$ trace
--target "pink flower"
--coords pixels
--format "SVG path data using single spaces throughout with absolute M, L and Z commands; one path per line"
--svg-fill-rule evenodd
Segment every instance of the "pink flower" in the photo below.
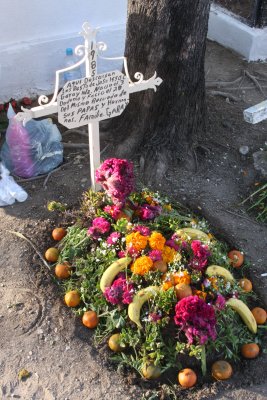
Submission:
M 141 235 L 145 236 L 149 236 L 151 232 L 149 228 L 145 226 L 141 225 L 138 225 L 134 227 L 133 230 L 133 231 L 137 232 L 138 231 Z
M 105 233 L 109 232 L 110 228 L 110 224 L 105 218 L 101 217 L 98 217 L 93 220 L 92 225 L 88 230 L 87 232 L 88 236 L 92 236 L 93 238 L 97 238 L 101 236 L 101 234 L 105 234 Z
M 203 244 L 198 240 L 193 240 L 191 244 L 191 249 L 193 250 L 194 256 L 200 259 L 207 258 L 210 256 L 210 253 L 208 245 Z
M 150 251 L 148 255 L 149 255 L 150 259 L 151 258 L 153 262 L 157 261 L 162 260 L 162 251 L 158 250 L 153 250 L 151 251 Z
M 124 251 L 119 251 L 118 253 L 118 257 L 121 258 L 122 258 L 126 256 L 126 252 Z
M 134 291 L 134 287 L 133 283 L 127 281 L 124 273 L 120 273 L 117 278 L 113 282 L 111 286 L 105 289 L 104 294 L 105 297 L 107 301 L 114 305 L 119 304 L 129 304 L 132 302 Z
M 193 257 L 189 263 L 190 267 L 193 269 L 199 270 L 200 271 L 204 271 L 205 267 L 206 267 L 208 262 L 208 258 L 210 255 L 209 247 L 207 245 L 203 244 L 198 240 L 193 240 L 191 244 L 191 248 L 193 251 Z
M 178 325 L 185 334 L 188 340 L 188 343 L 191 344 L 195 341 L 200 344 L 204 344 L 210 338 L 215 340 L 216 336 L 216 332 L 215 328 L 216 322 L 215 312 L 213 306 L 209 304 L 205 303 L 203 299 L 197 296 L 189 296 L 182 299 L 176 304 L 175 309 L 175 315 L 174 320 L 176 325 Z
M 130 256 L 134 258 L 138 257 L 140 255 L 140 251 L 139 251 L 132 246 L 131 246 L 127 248 L 127 251 L 129 255 Z
M 117 244 L 118 240 L 120 239 L 121 235 L 119 232 L 114 232 L 110 234 L 107 239 L 107 244 L 111 246 L 112 245 Z
M 180 246 L 176 243 L 174 239 L 170 239 L 166 241 L 165 245 L 166 245 L 172 248 L 176 251 L 180 250 Z
M 150 313 L 148 317 L 149 321 L 152 322 L 156 323 L 157 322 L 160 320 L 161 320 L 161 313 Z
M 161 213 L 161 207 L 159 206 L 152 206 L 148 204 L 143 204 L 145 205 L 140 206 L 138 210 L 138 214 L 141 220 L 145 220 L 144 221 L 153 219 Z
M 112 216 L 113 219 L 117 220 L 121 212 L 121 207 L 114 205 L 108 205 L 104 207 L 104 211 Z
M 215 302 L 215 307 L 219 310 L 223 310 L 225 308 L 226 302 L 225 298 L 220 294 L 218 292 L 217 298 Z
M 114 204 L 120 206 L 124 206 L 127 196 L 133 191 L 134 185 L 133 167 L 133 163 L 126 161 L 128 160 L 112 158 L 105 161 L 96 171 L 96 182 L 100 183 L 106 192 L 108 196 L 110 196 Z

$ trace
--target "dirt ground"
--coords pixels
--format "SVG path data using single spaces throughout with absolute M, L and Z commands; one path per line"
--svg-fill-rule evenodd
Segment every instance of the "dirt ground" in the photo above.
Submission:
M 151 398 L 150 386 L 140 379 L 126 379 L 106 363 L 106 354 L 96 350 L 92 344 L 91 333 L 81 325 L 64 305 L 57 288 L 27 243 L 11 235 L 7 230 L 15 230 L 23 233 L 33 241 L 42 253 L 52 243 L 50 236 L 51 229 L 57 224 L 57 217 L 46 209 L 47 202 L 51 200 L 65 202 L 72 206 L 78 205 L 81 193 L 90 186 L 90 177 L 88 153 L 86 149 L 65 149 L 65 165 L 51 175 L 44 186 L 44 178 L 20 183 L 29 194 L 28 201 L 0 209 L 0 246 L 1 250 L 0 269 L 0 384 L 0 399 L 18 398 L 25 400 L 118 400 L 138 400 Z M 245 71 L 256 77 L 267 95 L 267 63 L 247 63 L 238 56 L 216 44 L 209 42 L 206 59 L 206 73 L 208 100 L 208 134 L 203 144 L 203 155 L 199 158 L 197 171 L 187 171 L 182 167 L 170 172 L 159 189 L 207 218 L 215 235 L 226 240 L 231 246 L 241 248 L 251 264 L 247 274 L 252 281 L 261 305 L 267 306 L 267 278 L 260 275 L 267 271 L 267 227 L 255 221 L 239 203 L 255 189 L 254 183 L 262 179 L 253 166 L 252 153 L 262 147 L 267 139 L 267 121 L 253 126 L 244 122 L 242 114 L 244 109 L 263 100 L 263 95 Z M 237 399 L 260 400 L 267 399 L 267 356 L 263 353 L 260 358 L 248 362 L 244 361 L 236 366 L 233 378 L 227 383 L 200 384 L 194 391 L 180 391 L 177 398 L 211 399 Z M 72 134 L 64 137 L 64 142 L 86 142 L 86 138 Z M 24 382 L 18 380 L 18 372 L 23 368 L 27 369 L 32 375 Z M 235 102 L 226 96 L 211 95 L 211 91 L 229 92 L 240 100 Z M 218 82 L 231 82 L 243 75 L 243 81 L 218 88 Z M 241 145 L 249 145 L 249 154 L 244 157 L 238 152 Z M 101 143 L 101 148 L 105 147 L 107 143 Z

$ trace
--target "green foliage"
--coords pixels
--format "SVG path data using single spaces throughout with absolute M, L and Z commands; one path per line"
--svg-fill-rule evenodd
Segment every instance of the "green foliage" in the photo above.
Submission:
M 60 261 L 66 261 L 72 262 L 76 258 L 83 255 L 89 244 L 91 240 L 88 236 L 86 228 L 82 228 L 76 225 L 72 225 L 74 226 L 69 227 L 67 231 L 67 235 L 65 236 L 61 242 L 60 257 Z
M 223 311 L 217 314 L 217 339 L 214 341 L 209 341 L 207 345 L 207 354 L 214 357 L 214 354 L 219 354 L 222 352 L 227 359 L 239 360 L 240 348 L 242 344 L 254 342 L 256 337 L 250 332 L 245 324 L 241 320 L 238 314 L 228 306 Z
M 228 257 L 227 256 L 229 249 L 226 243 L 215 240 L 213 240 L 210 245 L 211 255 L 209 259 L 209 264 L 217 265 L 222 266 L 228 269 L 231 269 Z

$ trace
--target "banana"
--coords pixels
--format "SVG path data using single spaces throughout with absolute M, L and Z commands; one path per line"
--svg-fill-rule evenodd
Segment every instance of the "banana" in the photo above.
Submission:
M 223 267 L 216 265 L 212 265 L 207 268 L 205 273 L 209 276 L 221 276 L 226 279 L 225 280 L 230 282 L 234 282 L 234 278 L 230 271 Z
M 128 266 L 132 260 L 130 257 L 124 257 L 114 262 L 106 269 L 101 278 L 100 283 L 100 288 L 103 293 L 107 287 L 111 286 L 112 283 L 114 279 L 117 274 Z
M 210 242 L 210 239 L 208 235 L 202 231 L 198 229 L 190 228 L 182 228 L 175 232 L 183 238 L 184 236 L 186 239 L 195 240 L 199 240 L 203 242 Z
M 228 306 L 229 306 L 239 314 L 243 321 L 247 326 L 248 328 L 252 333 L 256 334 L 257 330 L 257 323 L 252 313 L 245 303 L 239 299 L 231 298 L 226 302 L 227 307 Z
M 142 326 L 140 322 L 140 314 L 143 304 L 158 293 L 160 289 L 158 286 L 149 286 L 149 287 L 142 289 L 138 292 L 135 295 L 133 299 L 132 303 L 129 304 L 128 309 L 128 315 L 131 321 L 132 321 L 142 330 Z

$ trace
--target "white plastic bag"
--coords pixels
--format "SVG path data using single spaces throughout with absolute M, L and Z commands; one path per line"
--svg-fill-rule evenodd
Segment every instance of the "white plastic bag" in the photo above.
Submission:
M 19 201 L 20 202 L 24 202 L 27 198 L 28 196 L 26 192 L 14 181 L 13 177 L 9 175 L 9 172 L 7 168 L 1 163 L 0 164 L 0 206 L 5 206 L 14 204 L 15 200 Z

